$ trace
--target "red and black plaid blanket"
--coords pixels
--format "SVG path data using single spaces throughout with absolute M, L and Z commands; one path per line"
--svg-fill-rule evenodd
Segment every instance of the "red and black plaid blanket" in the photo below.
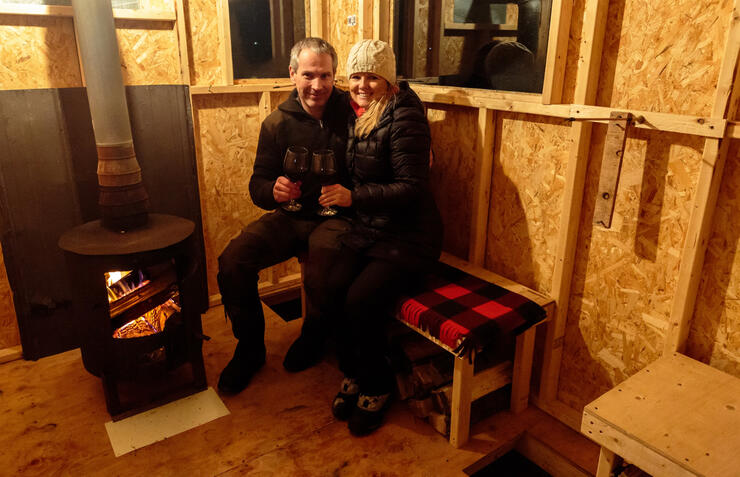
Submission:
M 429 333 L 460 355 L 465 355 L 473 350 L 478 351 L 489 345 L 502 343 L 546 318 L 546 312 L 541 306 L 522 296 L 440 262 L 434 272 L 424 276 L 415 293 L 400 299 L 397 316 L 408 323 Z

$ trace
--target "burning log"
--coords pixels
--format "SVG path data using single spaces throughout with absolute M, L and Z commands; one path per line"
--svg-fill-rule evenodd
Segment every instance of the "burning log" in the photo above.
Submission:
M 114 331 L 113 338 L 135 338 L 155 334 L 163 331 L 166 325 L 166 321 L 174 314 L 181 311 L 179 306 L 172 298 L 161 305 L 149 311 L 142 316 L 128 323 Z

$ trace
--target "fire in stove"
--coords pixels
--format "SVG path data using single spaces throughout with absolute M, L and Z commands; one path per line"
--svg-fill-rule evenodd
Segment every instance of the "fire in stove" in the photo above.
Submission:
M 171 263 L 164 263 L 145 269 L 122 271 L 111 271 L 105 273 L 106 284 L 111 318 L 114 322 L 116 327 L 113 333 L 113 338 L 121 339 L 136 338 L 151 335 L 162 332 L 166 325 L 167 320 L 179 313 L 181 309 L 179 303 L 179 292 L 177 288 L 175 271 Z

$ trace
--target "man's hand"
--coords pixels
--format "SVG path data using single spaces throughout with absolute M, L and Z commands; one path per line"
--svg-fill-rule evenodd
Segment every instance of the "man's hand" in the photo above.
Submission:
M 321 190 L 321 195 L 319 198 L 319 205 L 326 207 L 334 205 L 342 207 L 348 207 L 352 205 L 351 191 L 339 184 L 332 184 L 334 185 L 323 186 Z
M 273 188 L 273 197 L 277 203 L 283 203 L 293 199 L 298 199 L 301 195 L 300 187 L 301 183 L 300 181 L 295 183 L 291 182 L 286 176 L 280 176 L 276 181 Z

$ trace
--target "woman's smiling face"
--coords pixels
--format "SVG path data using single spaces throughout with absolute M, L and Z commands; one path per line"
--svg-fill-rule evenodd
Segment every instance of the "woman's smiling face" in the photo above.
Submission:
M 372 101 L 381 97 L 385 94 L 389 86 L 387 81 L 383 78 L 373 73 L 368 73 L 363 72 L 352 74 L 349 79 L 349 88 L 351 99 L 361 107 L 367 108 Z

